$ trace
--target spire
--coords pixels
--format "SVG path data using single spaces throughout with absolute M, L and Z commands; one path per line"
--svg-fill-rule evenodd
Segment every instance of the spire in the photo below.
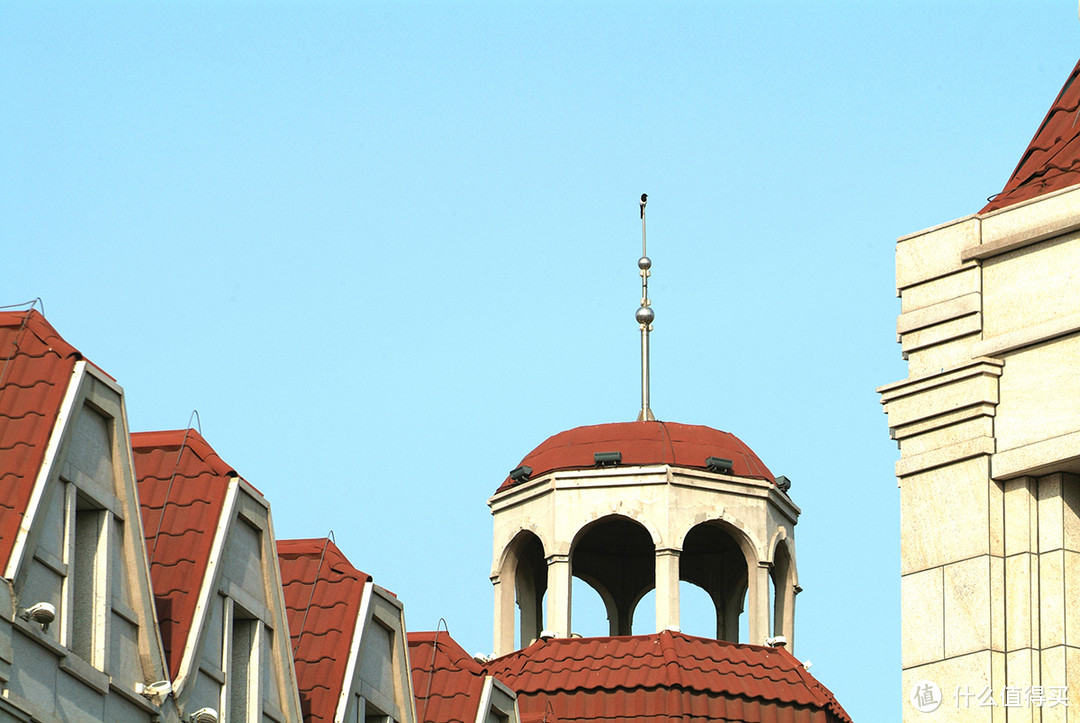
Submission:
M 649 336 L 655 315 L 648 297 L 648 279 L 650 275 L 651 261 L 646 254 L 646 232 L 645 211 L 647 200 L 647 194 L 643 193 L 640 198 L 640 210 L 642 225 L 642 255 L 638 262 L 642 283 L 642 293 L 641 304 L 635 315 L 641 331 L 641 387 L 642 395 L 641 410 L 638 417 L 638 421 L 651 421 L 655 419 L 650 407 Z

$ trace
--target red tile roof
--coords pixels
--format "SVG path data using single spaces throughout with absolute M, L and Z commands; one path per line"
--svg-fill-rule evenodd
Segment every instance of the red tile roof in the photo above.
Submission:
M 483 667 L 479 664 L 444 631 L 408 633 L 410 664 L 418 719 L 424 723 L 473 723 L 477 718 L 477 711 L 483 690 L 486 674 Z
M 754 723 L 850 723 L 850 719 L 830 691 L 816 681 L 786 649 L 737 644 L 667 631 L 651 635 L 639 636 L 539 640 L 527 648 L 492 661 L 486 670 L 517 692 L 522 720 L 558 722 L 609 720 L 634 721 L 724 721 Z
M 146 545 L 157 612 L 167 661 L 172 679 L 176 678 L 193 620 L 201 586 L 205 577 L 218 522 L 222 514 L 229 481 L 238 475 L 217 454 L 197 431 L 191 429 L 131 434 L 131 438 Z
M 752 450 L 734 435 L 704 426 L 655 421 L 615 423 L 579 427 L 553 435 L 527 455 L 519 464 L 532 467 L 532 478 L 553 470 L 590 468 L 594 466 L 593 453 L 621 451 L 623 465 L 665 464 L 705 469 L 708 456 L 733 460 L 733 475 L 772 481 L 774 476 Z M 517 484 L 508 477 L 497 490 L 501 492 Z
M 302 710 L 305 721 L 333 721 L 342 687 L 352 683 L 345 678 L 364 587 L 371 577 L 353 567 L 336 545 L 328 539 L 278 540 L 277 549 Z
M 1050 109 L 1010 178 L 1001 192 L 992 198 L 979 213 L 984 213 L 1005 207 L 1080 183 L 1080 83 L 1075 82 L 1080 74 L 1080 62 L 1077 63 Z
M 39 312 L 38 311 L 0 312 L 0 571 L 9 564 L 18 531 L 32 494 L 35 480 L 41 468 L 48 442 L 56 422 L 76 361 L 82 358 L 79 351 L 63 340 Z

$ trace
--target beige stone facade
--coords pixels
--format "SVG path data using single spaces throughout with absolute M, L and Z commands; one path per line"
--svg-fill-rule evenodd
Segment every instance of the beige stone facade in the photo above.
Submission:
M 897 285 L 902 307 L 896 329 L 909 372 L 907 379 L 879 389 L 901 455 L 895 469 L 901 491 L 903 696 L 909 698 L 916 683 L 929 680 L 940 687 L 943 700 L 939 709 L 927 714 L 904 702 L 905 720 L 1080 721 L 1080 477 L 1080 264 L 1080 188 L 1074 187 L 981 215 L 968 217 L 899 239 L 897 247 Z M 997 705 L 983 705 L 987 689 Z M 1057 702 L 1067 691 L 1067 705 Z

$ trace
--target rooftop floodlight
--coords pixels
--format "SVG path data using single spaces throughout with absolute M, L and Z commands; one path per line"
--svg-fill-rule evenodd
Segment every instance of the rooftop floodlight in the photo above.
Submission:
M 45 602 L 39 602 L 27 608 L 21 609 L 18 614 L 21 619 L 39 624 L 43 632 L 47 632 L 50 623 L 54 621 L 56 614 L 56 609 L 51 603 Z
M 765 645 L 771 647 L 785 647 L 787 644 L 787 638 L 784 636 L 776 636 L 774 637 L 766 637 L 765 641 Z
M 533 471 L 532 468 L 526 465 L 520 465 L 509 473 L 510 479 L 514 482 L 527 481 L 531 476 Z
M 214 709 L 207 706 L 196 711 L 191 715 L 190 720 L 191 723 L 219 723 L 219 717 L 218 712 Z
M 597 466 L 613 466 L 622 462 L 622 455 L 620 451 L 613 451 L 611 452 L 602 452 L 594 453 L 594 464 Z
M 775 483 L 778 488 L 785 493 L 789 491 L 791 487 L 791 483 L 790 479 L 783 475 L 781 475 L 775 478 Z
M 724 474 L 731 474 L 733 469 L 733 464 L 732 460 L 711 456 L 706 459 L 706 465 L 709 471 Z
M 135 683 L 135 692 L 140 695 L 154 702 L 160 703 L 164 697 L 168 695 L 172 690 L 170 681 L 166 680 L 159 681 L 147 684 L 139 682 Z

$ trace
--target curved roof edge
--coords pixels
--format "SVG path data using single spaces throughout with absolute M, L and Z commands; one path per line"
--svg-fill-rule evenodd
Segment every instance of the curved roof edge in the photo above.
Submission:
M 522 459 L 518 466 L 530 466 L 532 477 L 558 470 L 591 468 L 595 466 L 593 454 L 605 452 L 621 452 L 621 465 L 646 465 L 661 464 L 707 470 L 706 460 L 711 456 L 732 460 L 732 475 L 774 482 L 774 476 L 755 453 L 735 435 L 705 426 L 659 421 L 639 421 L 577 427 L 551 436 Z M 496 491 L 501 492 L 523 483 L 524 479 L 514 480 L 508 475 Z

